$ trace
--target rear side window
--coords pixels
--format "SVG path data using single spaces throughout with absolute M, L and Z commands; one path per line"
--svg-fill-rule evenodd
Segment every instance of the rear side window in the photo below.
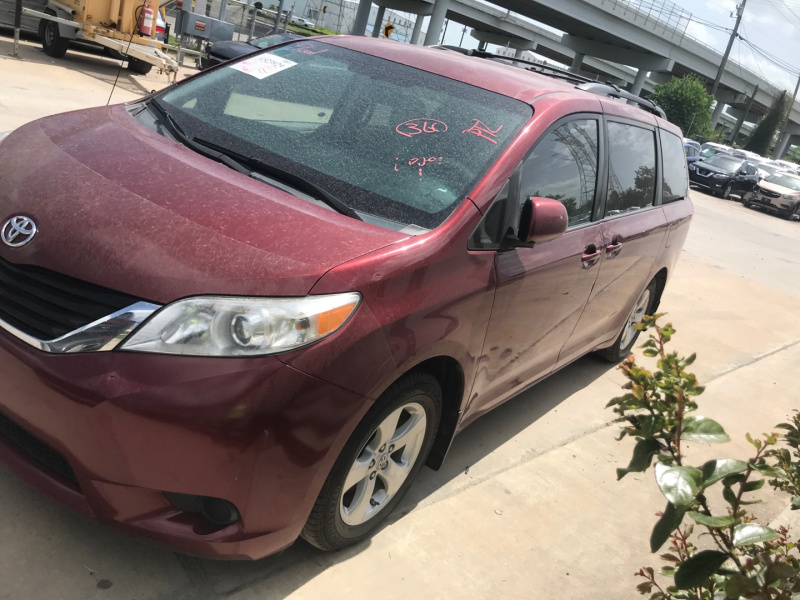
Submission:
M 606 217 L 641 209 L 653 205 L 655 193 L 656 160 L 654 130 L 616 122 L 608 122 L 609 155 L 609 181 L 605 212 Z M 681 149 L 679 156 L 684 155 Z
M 659 129 L 662 153 L 663 170 L 662 185 L 662 203 L 667 203 L 686 198 L 688 187 L 688 174 L 685 159 L 680 151 L 681 143 L 680 138 L 668 132 Z M 692 146 L 684 146 L 689 150 L 693 150 Z
M 564 123 L 546 135 L 536 146 L 532 153 L 524 162 L 521 178 L 522 201 L 532 196 L 554 199 L 565 205 L 569 218 L 569 227 L 592 221 L 591 220 L 597 177 L 598 153 L 598 121 L 591 119 L 582 119 Z

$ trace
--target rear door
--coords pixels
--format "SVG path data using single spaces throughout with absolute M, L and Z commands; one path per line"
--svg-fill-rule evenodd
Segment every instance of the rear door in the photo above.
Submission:
M 517 221 L 523 202 L 531 196 L 557 199 L 567 207 L 569 223 L 567 232 L 557 239 L 526 248 L 497 252 L 495 264 L 497 281 L 496 294 L 481 361 L 471 396 L 475 400 L 468 408 L 468 415 L 484 412 L 553 370 L 560 350 L 577 323 L 595 281 L 604 246 L 602 226 L 593 222 L 599 175 L 603 171 L 602 132 L 599 115 L 583 114 L 571 116 L 556 123 L 541 137 L 521 166 L 517 182 L 509 188 L 514 191 Z
M 567 363 L 605 342 L 615 339 L 621 330 L 635 302 L 650 281 L 654 264 L 664 245 L 667 229 L 667 222 L 663 211 L 656 203 L 657 178 L 661 175 L 657 165 L 658 145 L 655 126 L 616 117 L 605 118 L 608 161 L 608 178 L 599 226 L 604 244 L 602 248 L 603 256 L 594 288 L 578 323 L 561 352 L 558 361 L 559 366 Z

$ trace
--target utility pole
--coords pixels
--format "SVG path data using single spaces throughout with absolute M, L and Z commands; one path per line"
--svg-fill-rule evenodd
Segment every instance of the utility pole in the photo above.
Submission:
M 711 90 L 711 95 L 715 96 L 726 64 L 731 51 L 733 42 L 738 34 L 738 29 L 741 22 L 747 0 L 742 0 L 742 4 L 737 6 L 737 17 L 735 25 L 730 37 L 727 47 L 724 54 Z
M 797 83 L 785 118 L 776 143 L 779 144 L 784 136 L 787 128 L 792 108 L 794 107 L 795 100 L 799 89 L 800 89 L 800 76 L 799 74 Z M 774 157 L 777 158 L 782 158 L 780 157 Z

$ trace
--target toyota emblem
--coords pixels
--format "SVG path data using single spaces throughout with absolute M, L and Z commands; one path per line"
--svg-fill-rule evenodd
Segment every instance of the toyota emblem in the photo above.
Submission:
M 12 247 L 19 247 L 31 242 L 37 231 L 37 227 L 33 220 L 24 216 L 14 216 L 8 220 L 3 224 L 0 236 L 5 244 Z

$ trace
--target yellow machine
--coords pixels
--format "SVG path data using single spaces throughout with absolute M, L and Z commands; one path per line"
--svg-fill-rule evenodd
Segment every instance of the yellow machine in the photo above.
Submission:
M 62 57 L 66 53 L 70 39 L 78 39 L 97 43 L 126 56 L 131 70 L 145 74 L 153 64 L 161 71 L 174 76 L 178 68 L 177 62 L 162 51 L 162 43 L 156 39 L 156 28 L 159 0 L 48 0 L 45 13 L 23 8 L 23 13 L 41 18 L 39 33 L 45 52 L 52 57 Z

